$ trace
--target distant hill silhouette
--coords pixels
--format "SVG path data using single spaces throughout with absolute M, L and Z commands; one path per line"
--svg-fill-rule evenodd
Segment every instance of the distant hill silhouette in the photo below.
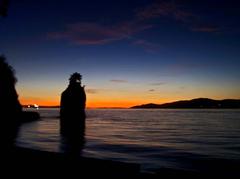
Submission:
M 240 100 L 236 99 L 232 99 L 216 100 L 205 98 L 196 98 L 198 99 L 186 100 L 178 101 L 170 103 L 160 104 L 154 104 L 152 103 L 135 106 L 131 107 L 132 108 L 138 109 L 145 108 L 240 108 Z

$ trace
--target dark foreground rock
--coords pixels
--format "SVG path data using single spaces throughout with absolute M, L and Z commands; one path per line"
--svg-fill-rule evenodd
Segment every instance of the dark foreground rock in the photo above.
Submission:
M 10 175 L 16 173 L 20 176 L 29 177 L 42 177 L 47 178 L 50 176 L 60 177 L 61 176 L 68 176 L 68 178 L 82 178 L 96 177 L 114 177 L 114 178 L 130 176 L 138 176 L 140 169 L 140 165 L 136 164 L 127 163 L 105 160 L 90 158 L 83 157 L 75 155 L 69 155 L 62 153 L 49 152 L 29 149 L 24 148 L 16 147 L 9 152 L 7 157 L 5 154 L 6 160 L 3 165 L 6 170 L 10 170 Z
M 40 114 L 37 112 L 33 112 L 23 111 L 21 114 L 20 119 L 22 124 L 23 123 L 30 122 L 39 120 L 40 118 Z
M 140 165 L 138 164 L 119 162 L 99 159 L 89 158 L 73 155 L 68 155 L 64 153 L 59 153 L 42 151 L 17 147 L 7 151 L 1 161 L 1 168 L 3 172 L 6 172 L 8 177 L 15 176 L 29 178 L 41 177 L 47 178 L 52 177 L 56 178 L 56 177 L 79 178 L 87 178 L 91 177 L 96 178 L 167 178 L 204 178 L 208 177 L 215 178 L 240 178 L 240 165 L 239 161 L 232 162 L 226 161 L 222 161 L 217 159 L 205 161 L 193 161 L 192 165 L 199 165 L 203 167 L 198 170 L 187 170 L 177 169 L 161 168 L 152 173 L 145 173 L 140 171 Z

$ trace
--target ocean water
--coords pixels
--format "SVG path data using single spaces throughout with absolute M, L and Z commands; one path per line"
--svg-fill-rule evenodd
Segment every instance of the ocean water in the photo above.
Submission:
M 96 158 L 135 163 L 141 164 L 142 171 L 153 171 L 159 168 L 168 168 L 194 170 L 193 160 L 221 159 L 233 161 L 240 161 L 240 110 L 236 109 L 228 109 L 224 110 L 220 109 L 152 109 L 89 109 L 87 111 L 85 141 L 79 149 L 79 155 Z M 61 152 L 65 152 L 66 146 L 59 133 L 59 109 L 38 109 L 41 116 L 41 120 L 22 125 L 16 143 L 18 146 L 49 151 Z

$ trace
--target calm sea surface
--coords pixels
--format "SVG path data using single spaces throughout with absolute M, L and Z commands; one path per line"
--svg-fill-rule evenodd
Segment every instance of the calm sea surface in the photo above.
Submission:
M 240 110 L 230 109 L 226 110 L 212 109 L 196 109 L 198 110 L 186 109 L 177 110 L 171 109 L 156 109 L 152 110 L 134 109 L 100 109 L 94 110 L 87 110 L 85 142 L 81 149 L 79 147 L 79 154 L 90 157 L 120 161 L 137 163 L 141 164 L 143 170 L 149 171 L 163 167 L 167 167 L 181 169 L 187 169 L 191 168 L 190 161 L 194 159 L 219 159 L 240 160 Z M 25 147 L 49 151 L 64 152 L 64 143 L 59 133 L 59 109 L 38 109 L 41 116 L 41 121 L 24 124 L 21 128 L 19 136 L 17 140 L 17 145 Z

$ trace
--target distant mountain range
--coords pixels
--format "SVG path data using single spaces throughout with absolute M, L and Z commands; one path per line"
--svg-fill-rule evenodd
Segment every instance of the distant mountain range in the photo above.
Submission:
M 155 104 L 151 103 L 130 107 L 135 109 L 150 108 L 240 108 L 240 100 L 238 99 L 232 99 L 216 100 L 205 98 L 196 98 L 198 99 L 186 100 L 178 101 L 170 103 L 160 104 Z

